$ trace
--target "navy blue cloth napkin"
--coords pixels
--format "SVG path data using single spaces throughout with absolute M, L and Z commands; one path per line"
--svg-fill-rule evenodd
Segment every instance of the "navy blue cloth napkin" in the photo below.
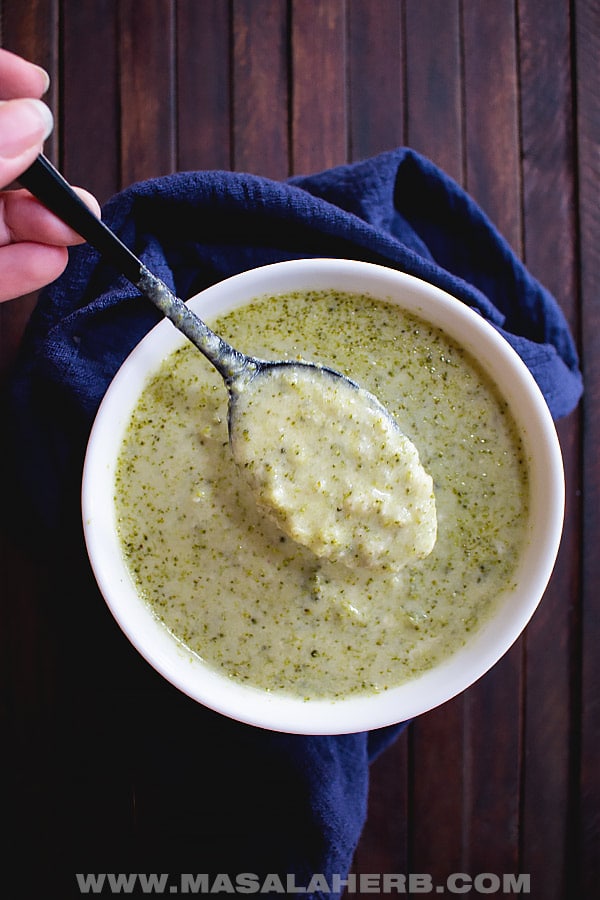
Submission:
M 113 854 L 104 829 L 100 843 L 94 830 L 95 801 L 115 827 L 107 794 L 126 777 L 137 778 L 138 822 L 134 835 L 121 831 L 115 852 L 133 872 L 133 858 L 189 872 L 277 873 L 307 884 L 314 873 L 345 878 L 365 820 L 369 764 L 400 729 L 333 737 L 288 736 L 231 723 L 184 698 L 153 673 L 122 638 L 96 591 L 85 556 L 79 518 L 79 486 L 86 441 L 97 407 L 120 363 L 158 319 L 157 311 L 87 245 L 73 250 L 67 273 L 43 293 L 26 335 L 22 354 L 12 378 L 8 402 L 12 425 L 8 441 L 25 533 L 34 526 L 58 572 L 48 597 L 48 621 L 61 652 L 64 674 L 55 721 L 45 724 L 49 772 L 63 813 L 60 819 L 77 871 L 97 853 Z M 104 219 L 156 274 L 185 299 L 218 280 L 252 267 L 290 258 L 325 256 L 368 260 L 412 273 L 452 293 L 480 313 L 502 332 L 533 372 L 555 419 L 574 409 L 583 388 L 575 348 L 562 312 L 553 297 L 531 276 L 473 200 L 431 162 L 405 147 L 368 160 L 282 183 L 246 174 L 210 171 L 184 173 L 136 184 L 114 197 L 103 210 Z M 61 593 L 60 565 L 68 565 L 71 588 Z M 75 798 L 82 783 L 88 793 L 83 805 Z

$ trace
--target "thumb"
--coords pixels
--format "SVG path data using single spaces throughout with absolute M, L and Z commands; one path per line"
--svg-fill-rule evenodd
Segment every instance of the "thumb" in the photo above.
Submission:
M 40 100 L 28 98 L 0 101 L 0 187 L 5 187 L 20 175 L 34 160 L 41 151 L 44 141 L 52 131 L 53 125 L 52 113 L 46 104 Z

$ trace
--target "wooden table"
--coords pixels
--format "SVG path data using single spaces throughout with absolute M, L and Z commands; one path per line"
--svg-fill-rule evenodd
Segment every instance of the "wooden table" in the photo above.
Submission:
M 529 268 L 557 297 L 578 340 L 587 389 L 579 409 L 558 424 L 567 478 L 566 526 L 558 563 L 543 602 L 522 639 L 486 677 L 457 699 L 418 719 L 373 767 L 368 821 L 353 864 L 355 873 L 428 873 L 436 885 L 453 873 L 529 873 L 532 898 L 596 897 L 600 878 L 600 551 L 600 409 L 600 202 L 600 4 L 593 0 L 218 0 L 1 0 L 2 45 L 45 66 L 53 77 L 49 97 L 58 125 L 46 148 L 71 181 L 92 189 L 101 201 L 133 181 L 186 169 L 221 168 L 247 171 L 279 179 L 366 157 L 404 143 L 425 154 L 463 184 L 488 213 Z M 4 744 L 53 714 L 52 672 L 59 649 L 52 634 L 41 633 L 40 604 L 48 601 L 35 559 L 12 545 L 8 522 L 3 565 L 2 651 Z M 28 747 L 27 762 L 2 776 L 16 783 L 22 806 L 18 821 L 9 824 L 23 839 L 31 868 L 39 858 L 60 858 L 67 835 L 53 829 L 44 762 L 45 747 Z M 122 784 L 109 786 L 98 809 L 81 785 L 80 814 L 99 818 L 98 835 L 143 815 L 144 804 L 124 774 Z M 10 368 L 35 297 L 3 304 L 0 312 L 3 374 Z

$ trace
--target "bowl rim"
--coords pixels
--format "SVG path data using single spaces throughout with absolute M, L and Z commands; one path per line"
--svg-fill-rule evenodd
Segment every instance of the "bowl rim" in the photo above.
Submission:
M 530 371 L 505 338 L 479 313 L 440 288 L 409 274 L 373 263 L 344 259 L 310 258 L 275 263 L 242 272 L 207 288 L 187 301 L 192 309 L 207 319 L 258 297 L 300 290 L 325 289 L 363 293 L 394 302 L 437 325 L 469 350 L 493 379 L 508 402 L 520 430 L 531 465 L 530 539 L 516 570 L 517 589 L 509 590 L 493 616 L 447 659 L 413 679 L 375 695 L 360 695 L 337 699 L 300 699 L 240 683 L 208 666 L 170 634 L 138 595 L 120 552 L 112 496 L 116 457 L 128 419 L 149 373 L 186 340 L 166 319 L 157 324 L 136 346 L 116 373 L 99 407 L 89 437 L 83 468 L 81 499 L 84 538 L 92 571 L 109 610 L 130 642 L 154 668 L 183 693 L 211 709 L 242 722 L 267 729 L 298 734 L 339 734 L 370 730 L 410 719 L 446 702 L 472 685 L 501 659 L 523 631 L 541 600 L 552 573 L 561 540 L 564 512 L 564 473 L 559 442 L 549 409 Z

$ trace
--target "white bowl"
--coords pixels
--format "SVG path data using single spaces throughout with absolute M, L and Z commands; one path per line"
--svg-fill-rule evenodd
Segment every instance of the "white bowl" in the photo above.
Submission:
M 495 382 L 509 405 L 521 433 L 530 463 L 530 492 L 531 537 L 519 562 L 515 589 L 508 591 L 493 616 L 452 657 L 410 681 L 380 694 L 335 700 L 307 700 L 271 693 L 235 682 L 207 666 L 172 637 L 138 595 L 123 558 L 116 527 L 114 481 L 118 451 L 131 413 L 148 376 L 169 353 L 186 341 L 169 322 L 163 321 L 136 347 L 116 375 L 100 407 L 90 437 L 84 468 L 82 495 L 83 525 L 89 558 L 101 592 L 120 627 L 145 659 L 174 686 L 204 705 L 240 721 L 277 731 L 311 734 L 349 733 L 385 726 L 411 718 L 441 704 L 469 687 L 499 660 L 523 631 L 544 593 L 554 565 L 562 533 L 564 498 L 564 478 L 561 454 L 554 426 L 544 398 L 527 368 L 503 337 L 472 309 L 441 290 L 408 274 L 363 262 L 322 259 L 310 259 L 280 263 L 248 271 L 212 286 L 188 302 L 206 320 L 261 295 L 325 289 L 363 293 L 395 302 L 443 329 L 476 357 Z

